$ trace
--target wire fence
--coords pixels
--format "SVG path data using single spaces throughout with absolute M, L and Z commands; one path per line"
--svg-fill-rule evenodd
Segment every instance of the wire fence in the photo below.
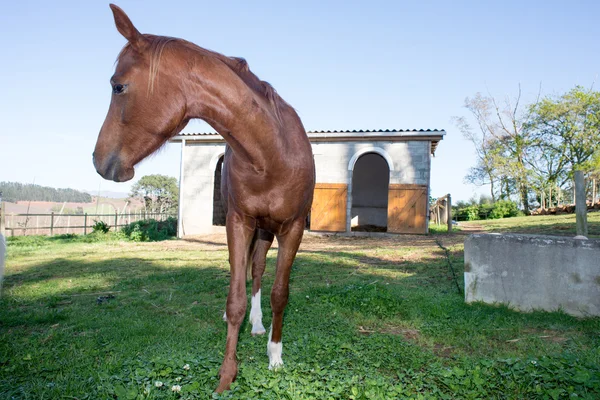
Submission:
M 152 219 L 161 221 L 171 217 L 177 217 L 177 213 L 156 213 L 143 211 L 122 213 L 117 212 L 109 214 L 78 214 L 44 213 L 6 214 L 3 203 L 0 209 L 0 234 L 7 236 L 40 235 L 77 234 L 87 234 L 92 232 L 94 224 L 101 221 L 105 223 L 114 230 L 137 221 Z

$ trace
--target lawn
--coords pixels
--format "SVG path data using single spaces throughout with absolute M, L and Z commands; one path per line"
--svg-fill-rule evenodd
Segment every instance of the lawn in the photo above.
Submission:
M 406 398 L 430 399 L 600 398 L 600 319 L 577 319 L 561 313 L 517 313 L 506 308 L 480 304 L 466 305 L 458 292 L 441 245 L 448 247 L 451 264 L 462 278 L 464 234 L 382 238 L 346 238 L 306 235 L 292 272 L 290 300 L 284 319 L 283 349 L 285 366 L 279 371 L 269 371 L 265 336 L 251 337 L 248 321 L 243 324 L 238 349 L 241 370 L 231 390 L 220 396 L 213 394 L 225 344 L 226 324 L 221 320 L 228 288 L 228 266 L 225 239 L 220 235 L 147 243 L 112 240 L 96 242 L 89 238 L 17 238 L 9 242 L 6 274 L 0 304 L 0 399 L 166 399 L 187 398 L 282 399 L 383 399 Z M 269 296 L 277 249 L 269 253 L 262 300 L 265 327 L 270 323 Z M 542 226 L 546 217 L 535 217 Z M 181 392 L 171 390 L 177 384 Z
M 467 222 L 460 222 L 460 226 L 466 227 L 468 229 L 479 229 L 489 231 L 507 233 L 544 234 L 549 235 L 576 236 L 576 224 L 574 214 L 564 214 L 562 215 L 536 216 L 499 219 Z M 588 238 L 600 238 L 600 212 L 590 212 L 587 217 L 588 219 Z

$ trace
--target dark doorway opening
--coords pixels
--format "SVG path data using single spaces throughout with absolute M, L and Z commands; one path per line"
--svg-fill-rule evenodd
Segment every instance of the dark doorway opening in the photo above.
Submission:
M 214 176 L 214 184 L 213 207 L 213 225 L 221 226 L 225 226 L 226 222 L 226 215 L 223 204 L 221 192 L 221 180 L 223 165 L 224 158 L 225 157 L 221 156 L 216 166 Z
M 363 155 L 357 160 L 353 170 L 352 185 L 351 226 L 351 231 L 387 232 L 387 227 L 389 178 L 390 172 L 387 162 L 383 157 L 375 153 L 368 153 Z

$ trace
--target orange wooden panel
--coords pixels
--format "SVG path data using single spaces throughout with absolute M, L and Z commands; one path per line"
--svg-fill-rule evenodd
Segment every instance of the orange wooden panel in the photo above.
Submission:
M 412 185 L 390 184 L 388 195 L 388 232 L 401 233 L 411 233 L 426 234 L 427 190 L 427 186 L 419 185 Z
M 347 184 L 315 184 L 314 197 L 311 211 L 310 224 L 310 229 L 316 231 L 343 232 L 346 230 Z

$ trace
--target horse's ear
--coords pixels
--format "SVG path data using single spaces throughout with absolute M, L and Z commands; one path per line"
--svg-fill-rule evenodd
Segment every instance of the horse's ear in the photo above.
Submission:
M 123 10 L 119 7 L 113 4 L 110 4 L 110 7 L 113 13 L 117 29 L 128 41 L 133 47 L 135 49 L 141 50 L 141 49 L 145 44 L 146 40 L 142 34 L 137 30 L 129 18 Z

